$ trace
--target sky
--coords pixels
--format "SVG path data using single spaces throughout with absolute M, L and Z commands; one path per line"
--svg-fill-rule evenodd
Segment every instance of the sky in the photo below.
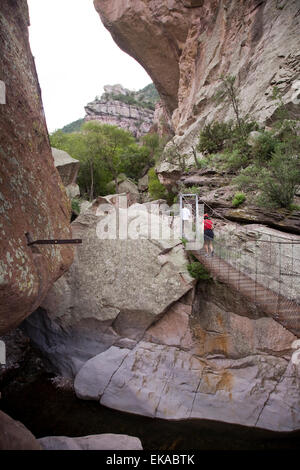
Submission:
M 93 5 L 93 0 L 28 0 L 31 25 L 29 29 L 31 49 L 34 56 L 41 89 L 48 129 L 50 133 L 59 128 L 85 116 L 84 106 L 98 95 L 102 95 L 104 85 L 121 83 L 124 87 L 134 90 L 138 90 L 146 86 L 152 81 L 143 68 L 132 58 L 121 50 L 112 39 L 110 34 L 104 27 Z

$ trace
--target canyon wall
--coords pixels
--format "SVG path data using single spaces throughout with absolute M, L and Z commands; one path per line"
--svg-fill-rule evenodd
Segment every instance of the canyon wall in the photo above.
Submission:
M 74 379 L 75 392 L 79 398 L 98 401 L 103 405 L 126 412 L 167 419 L 209 419 L 281 431 L 292 431 L 300 427 L 299 366 L 292 361 L 296 336 L 273 318 L 269 318 L 255 305 L 224 283 L 212 280 L 195 282 L 187 271 L 188 257 L 179 239 L 170 240 L 168 236 L 150 239 L 148 222 L 150 217 L 152 227 L 158 215 L 154 204 L 134 204 L 129 208 L 128 227 L 134 228 L 135 239 L 110 239 L 101 229 L 114 227 L 115 196 L 95 200 L 73 223 L 73 234 L 83 239 L 83 245 L 79 247 L 72 268 L 55 283 L 40 308 L 23 322 L 23 329 L 48 360 L 58 374 Z M 252 244 L 246 243 L 256 234 L 268 236 L 271 231 L 259 226 L 245 226 L 232 234 L 232 243 L 245 265 L 253 271 L 255 238 Z M 278 290 L 276 271 L 271 271 L 268 264 L 261 263 L 258 268 L 264 267 L 264 282 Z M 166 235 L 170 218 L 161 205 L 162 229 Z M 260 259 L 273 259 L 276 253 L 269 253 L 263 248 L 257 254 Z M 119 214 L 122 222 L 126 212 L 121 207 Z M 299 297 L 299 290 L 293 290 L 294 299 Z M 273 229 L 271 236 L 275 237 L 281 233 Z M 289 285 L 284 284 L 284 291 L 289 292 Z M 225 226 L 223 232 L 235 228 Z M 174 225 L 180 217 L 175 217 Z
M 54 281 L 67 270 L 73 260 L 73 249 L 68 246 L 59 246 L 28 247 L 25 234 L 29 231 L 33 240 L 55 238 L 71 238 L 70 223 L 70 205 L 52 157 L 34 60 L 30 50 L 28 32 L 29 18 L 26 0 L 2 0 L 0 8 L 0 76 L 2 93 L 0 108 L 0 245 L 0 335 L 16 326 L 28 315 L 39 306 Z
M 283 98 L 294 115 L 299 117 L 299 106 L 292 101 L 296 91 L 292 86 L 299 77 L 300 71 L 299 1 L 263 0 L 250 0 L 246 2 L 239 0 L 167 0 L 162 2 L 158 0 L 145 1 L 141 0 L 94 0 L 95 6 L 100 15 L 102 21 L 120 48 L 132 56 L 144 67 L 151 77 L 164 103 L 166 109 L 171 117 L 176 136 L 175 141 L 185 152 L 194 143 L 201 128 L 208 120 L 233 118 L 233 112 L 230 106 L 216 105 L 213 98 L 220 86 L 220 76 L 229 74 L 237 77 L 242 114 L 249 113 L 259 121 L 271 121 L 277 105 L 271 98 L 273 86 L 277 86 L 283 94 Z

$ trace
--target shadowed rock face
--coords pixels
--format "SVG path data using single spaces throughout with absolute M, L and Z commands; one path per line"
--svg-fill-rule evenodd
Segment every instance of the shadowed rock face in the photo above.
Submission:
M 54 281 L 70 266 L 73 256 L 73 249 L 68 246 L 55 247 L 51 246 L 32 249 L 28 247 L 25 233 L 30 231 L 33 239 L 62 238 L 70 238 L 70 207 L 61 180 L 53 162 L 35 66 L 28 41 L 28 28 L 29 20 L 26 0 L 2 0 L 0 7 L 0 79 L 6 85 L 6 104 L 0 104 L 0 295 L 0 335 L 16 326 L 39 305 Z
M 216 105 L 212 98 L 220 86 L 219 76 L 223 74 L 235 75 L 240 89 L 239 95 L 243 113 L 251 112 L 255 118 L 263 121 L 272 117 L 276 106 L 270 98 L 274 84 L 283 92 L 285 101 L 296 114 L 300 107 L 293 104 L 292 97 L 295 91 L 291 88 L 293 83 L 299 76 L 300 50 L 299 21 L 299 0 L 284 2 L 250 0 L 246 2 L 239 0 L 230 1 L 210 0 L 170 0 L 162 2 L 158 0 L 93 0 L 103 22 L 118 45 L 126 52 L 136 59 L 147 71 L 152 78 L 172 119 L 174 128 L 178 137 L 177 144 L 183 140 L 187 146 L 195 140 L 206 119 L 221 119 L 233 117 L 230 106 Z
M 63 183 L 66 187 L 67 185 L 76 183 L 76 181 L 80 165 L 79 161 L 73 158 L 66 152 L 62 150 L 56 148 L 52 148 L 52 153 L 54 160 L 54 164 L 58 171 Z
M 18 421 L 13 420 L 13 419 L 1 411 L 0 412 L 0 450 L 42 450 L 42 447 L 32 434 L 23 424 Z
M 177 99 L 179 79 L 179 69 L 178 65 L 182 46 L 185 42 L 189 26 L 190 11 L 183 8 L 181 1 L 177 0 L 170 2 L 162 2 L 158 0 L 153 0 L 146 3 L 141 0 L 120 1 L 102 0 L 95 0 L 94 4 L 104 24 L 120 48 L 136 59 L 146 70 L 152 78 L 157 89 L 167 106 L 168 110 L 172 112 L 177 106 Z M 169 7 L 168 3 L 172 3 L 173 9 Z

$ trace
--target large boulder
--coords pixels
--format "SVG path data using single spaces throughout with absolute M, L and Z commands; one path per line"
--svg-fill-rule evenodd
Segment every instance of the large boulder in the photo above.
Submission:
M 70 271 L 56 283 L 43 305 L 43 310 L 37 311 L 25 321 L 25 329 L 60 373 L 73 377 L 75 392 L 80 399 L 99 401 L 103 405 L 123 411 L 164 419 L 209 419 L 280 431 L 291 431 L 300 428 L 299 377 L 299 366 L 293 359 L 296 337 L 273 318 L 269 318 L 253 303 L 220 282 L 199 282 L 196 290 L 191 288 L 194 282 L 187 275 L 186 262 L 181 243 L 146 238 L 147 228 L 146 219 L 160 211 L 163 219 L 168 216 L 159 204 L 132 205 L 128 220 L 131 234 L 131 222 L 138 228 L 135 240 L 98 239 L 104 220 L 106 228 L 113 225 L 114 206 L 117 202 L 117 195 L 106 198 L 98 198 L 73 224 L 75 235 L 84 238 L 84 243 Z M 278 232 L 253 226 L 238 231 L 228 224 L 218 227 L 218 241 L 227 236 L 231 248 L 240 255 L 236 258 L 253 269 L 253 246 L 266 236 L 278 237 Z M 269 256 L 278 263 L 277 255 L 262 246 L 259 257 L 264 265 Z M 263 279 L 276 290 L 278 286 L 271 276 L 271 267 Z M 124 219 L 120 218 L 120 228 L 124 231 Z M 287 244 L 283 251 L 288 259 Z M 119 200 L 119 209 L 122 218 L 122 205 Z M 297 290 L 288 293 L 297 297 Z M 284 261 L 281 269 L 287 269 Z
M 143 450 L 141 442 L 138 438 L 126 435 L 112 434 L 100 434 L 74 438 L 62 436 L 51 436 L 42 438 L 38 440 L 44 450 Z
M 78 248 L 74 262 L 70 269 L 56 284 L 43 303 L 41 309 L 30 316 L 23 326 L 29 335 L 48 357 L 59 372 L 69 376 L 74 376 L 82 365 L 90 358 L 107 349 L 113 344 L 133 347 L 144 334 L 147 328 L 164 314 L 171 305 L 191 290 L 195 282 L 186 271 L 187 259 L 184 248 L 179 239 L 169 240 L 160 239 L 157 232 L 155 238 L 149 238 L 148 228 L 148 218 L 152 215 L 153 231 L 161 219 L 166 234 L 169 229 L 170 217 L 148 212 L 146 206 L 137 204 L 130 206 L 128 211 L 120 206 L 119 213 L 119 223 L 122 239 L 109 238 L 105 228 L 110 226 L 114 228 L 116 211 L 114 204 L 116 196 L 108 198 L 99 198 L 72 223 L 73 237 L 83 239 L 83 245 Z M 128 238 L 123 229 L 128 220 Z
M 278 358 L 267 353 L 260 355 L 253 353 L 235 360 L 223 357 L 203 358 L 173 346 L 167 346 L 142 341 L 132 350 L 122 348 L 122 359 L 119 363 L 114 361 L 118 348 L 112 347 L 107 351 L 100 354 L 86 363 L 79 372 L 75 381 L 75 389 L 79 398 L 85 398 L 85 392 L 91 383 L 94 395 L 89 394 L 89 399 L 99 400 L 102 405 L 131 413 L 166 419 L 188 419 L 193 418 L 210 419 L 282 431 L 291 431 L 299 428 L 300 422 L 299 407 L 297 367 L 285 358 Z
M 79 169 L 80 163 L 79 161 L 73 158 L 66 152 L 62 150 L 56 148 L 52 148 L 52 154 L 54 159 L 54 163 L 61 177 L 62 181 L 65 186 L 76 183 L 76 181 Z
M 13 420 L 13 419 L 1 411 L 0 412 L 0 450 L 42 450 L 42 447 L 33 435 L 23 424 L 18 421 Z
M 138 190 L 142 192 L 146 191 L 148 189 L 149 183 L 149 178 L 148 173 L 138 180 Z
M 71 183 L 73 184 L 69 184 L 66 188 L 66 192 L 70 200 L 71 199 L 75 198 L 79 196 L 80 196 L 80 190 L 79 186 L 75 183 Z
M 300 236 L 278 231 L 259 224 L 244 225 L 238 228 L 232 223 L 227 223 L 218 229 L 217 237 L 215 241 L 215 249 L 217 254 L 219 254 L 235 267 L 254 279 L 261 285 L 277 293 L 281 294 L 288 299 L 292 299 L 300 304 L 300 285 L 299 281 L 300 273 Z M 300 319 L 297 320 L 299 325 Z M 243 212 L 241 208 L 239 212 Z
M 79 161 L 73 158 L 66 152 L 60 149 L 52 148 L 52 154 L 54 159 L 54 163 L 59 173 L 66 190 L 67 195 L 69 199 L 73 199 L 80 195 L 80 188 L 76 182 L 80 165 Z
M 218 420 L 277 431 L 292 431 L 300 428 L 299 375 L 299 366 L 293 359 L 296 337 L 273 319 L 265 317 L 259 309 L 222 283 L 200 282 L 195 293 L 189 293 L 171 306 L 159 320 L 150 326 L 134 348 L 116 343 L 84 364 L 77 374 L 74 384 L 78 398 L 99 401 L 102 405 L 137 414 L 166 419 L 185 419 L 194 418 Z
M 291 361 L 295 336 L 271 318 L 262 317 L 262 313 L 253 311 L 240 295 L 232 294 L 225 286 L 210 284 L 199 285 L 191 308 L 187 300 L 174 304 L 162 318 L 148 329 L 143 339 L 132 349 L 114 346 L 87 361 L 76 376 L 74 384 L 78 398 L 99 401 L 102 405 L 137 414 L 166 419 L 188 419 L 193 418 L 210 419 L 281 431 L 291 431 L 300 428 L 299 376 L 299 366 Z
M 0 8 L 0 59 L 1 81 L 5 84 L 6 94 L 6 104 L 0 104 L 0 181 L 1 185 L 0 200 L 0 335 L 16 326 L 28 315 L 39 306 L 53 282 L 69 268 L 73 257 L 73 248 L 68 245 L 51 246 L 47 245 L 34 249 L 27 245 L 26 233 L 30 232 L 33 240 L 57 238 L 71 238 L 70 225 L 70 205 L 61 180 L 53 161 L 34 61 L 30 50 L 28 32 L 29 20 L 27 2 L 23 0 L 10 1 L 2 0 Z
M 130 179 L 124 174 L 123 173 L 118 176 L 117 180 L 118 184 L 118 193 L 121 194 L 125 193 L 126 194 L 130 195 L 130 199 L 131 203 L 135 203 L 140 202 L 140 195 L 138 186 Z M 114 180 L 113 180 L 108 183 L 106 187 L 107 191 L 112 193 L 116 191 L 116 185 Z
M 129 193 L 135 201 L 135 202 L 139 202 L 140 198 L 140 196 L 138 188 L 136 184 L 127 178 L 121 182 L 118 187 L 119 192 L 122 193 Z

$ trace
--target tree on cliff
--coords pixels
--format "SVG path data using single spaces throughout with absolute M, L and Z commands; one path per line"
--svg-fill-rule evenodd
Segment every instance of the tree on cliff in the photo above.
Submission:
M 229 102 L 232 106 L 234 111 L 237 123 L 238 128 L 240 132 L 241 136 L 245 136 L 244 122 L 241 116 L 240 105 L 238 94 L 238 88 L 235 83 L 236 81 L 236 77 L 232 75 L 223 76 L 223 74 L 220 78 L 222 83 L 222 85 L 215 95 L 214 98 L 217 104 Z

